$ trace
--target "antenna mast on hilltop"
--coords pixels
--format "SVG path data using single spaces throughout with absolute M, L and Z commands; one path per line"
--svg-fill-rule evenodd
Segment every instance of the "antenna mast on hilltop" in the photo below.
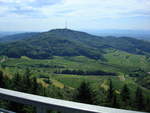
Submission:
M 65 29 L 68 29 L 68 24 L 66 20 L 65 23 Z

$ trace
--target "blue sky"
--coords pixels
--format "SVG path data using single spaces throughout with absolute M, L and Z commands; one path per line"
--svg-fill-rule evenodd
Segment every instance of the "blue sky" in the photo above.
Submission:
M 0 0 L 0 31 L 46 31 L 50 29 L 57 28 L 64 28 L 65 26 L 65 21 L 67 20 L 69 28 L 79 30 L 88 30 L 111 29 L 117 29 L 146 30 L 150 30 L 150 0 Z

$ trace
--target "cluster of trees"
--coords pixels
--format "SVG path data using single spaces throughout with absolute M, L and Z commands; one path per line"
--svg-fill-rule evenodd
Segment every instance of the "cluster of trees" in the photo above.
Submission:
M 94 71 L 90 71 L 76 70 L 70 70 L 66 69 L 66 70 L 59 71 L 57 70 L 53 73 L 60 74 L 67 74 L 80 75 L 103 75 L 116 76 L 116 73 L 106 72 L 100 70 Z
M 136 78 L 136 82 L 142 86 L 148 89 L 150 89 L 150 78 L 149 73 L 140 68 L 138 69 L 133 71 L 129 73 L 130 78 L 131 77 L 135 77 Z
M 136 82 L 142 86 L 148 89 L 150 89 L 150 75 L 148 74 L 137 78 Z
M 41 83 L 39 83 L 37 78 L 36 77 L 32 77 L 30 71 L 27 69 L 25 73 L 22 75 L 18 73 L 15 74 L 12 78 L 8 77 L 1 71 L 0 72 L 0 87 L 3 88 L 9 89 L 22 92 L 38 95 L 50 97 L 54 98 L 67 99 L 70 97 L 70 90 L 68 90 L 68 88 L 61 89 L 54 86 L 50 84 L 48 87 L 43 86 Z M 14 102 L 6 101 L 2 101 L 1 99 L 0 104 L 0 108 L 3 108 L 8 109 L 14 111 L 18 113 L 35 113 L 35 108 L 30 106 L 25 105 Z
M 20 73 L 15 74 L 12 78 L 8 78 L 8 77 L 4 75 L 2 71 L 0 71 L 0 87 L 14 90 L 44 96 L 55 98 L 70 100 L 76 101 L 78 102 L 91 104 L 100 105 L 111 107 L 129 109 L 144 111 L 150 111 L 150 100 L 143 95 L 143 93 L 142 89 L 138 87 L 135 93 L 136 94 L 131 94 L 130 90 L 127 85 L 124 85 L 120 93 L 117 93 L 117 91 L 114 87 L 113 83 L 111 79 L 109 81 L 109 87 L 107 91 L 102 88 L 98 89 L 100 90 L 94 90 L 96 89 L 92 88 L 89 82 L 83 81 L 77 89 L 73 90 L 66 87 L 66 86 L 62 89 L 56 87 L 51 84 L 47 87 L 44 86 L 37 81 L 37 78 L 31 76 L 31 74 L 29 70 L 25 70 L 27 71 L 22 75 L 18 74 Z M 4 108 L 9 109 L 18 113 L 33 113 L 35 112 L 35 108 L 33 107 L 20 104 L 13 102 L 0 101 L 0 107 Z
M 31 65 L 31 67 L 42 68 L 64 68 L 64 66 L 53 65 L 45 64 L 33 64 L 35 65 Z
M 139 87 L 138 86 L 134 94 L 131 94 L 130 90 L 126 84 L 123 86 L 120 92 L 121 93 L 117 93 L 115 88 L 114 88 L 112 80 L 110 78 L 109 83 L 109 89 L 107 91 L 103 91 L 103 89 L 101 89 L 100 93 L 97 92 L 93 90 L 88 82 L 82 82 L 79 88 L 78 87 L 76 94 L 75 92 L 74 100 L 82 103 L 95 104 L 102 105 L 110 107 L 125 109 L 129 109 L 141 111 L 146 111 L 150 112 L 150 107 L 149 109 L 150 103 L 149 97 L 145 97 L 143 94 L 143 90 Z
M 136 70 L 134 70 L 131 72 L 129 74 L 130 77 L 139 77 L 139 78 L 143 77 L 147 75 L 147 72 L 140 68 Z

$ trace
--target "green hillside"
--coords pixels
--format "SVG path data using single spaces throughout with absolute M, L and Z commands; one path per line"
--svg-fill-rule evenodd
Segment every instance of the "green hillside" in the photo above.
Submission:
M 14 42 L 12 42 L 0 44 L 0 55 L 6 55 L 6 56 L 14 58 L 18 58 L 22 56 L 25 56 L 36 59 L 46 59 L 51 58 L 54 56 L 86 56 L 87 58 L 106 60 L 102 57 L 104 53 L 103 49 L 108 48 L 112 48 L 130 53 L 149 56 L 150 52 L 150 43 L 144 41 L 126 37 L 117 38 L 113 37 L 108 37 L 104 38 L 96 36 L 91 35 L 83 32 L 75 31 L 67 29 L 55 29 L 57 30 L 52 30 L 47 32 L 39 33 L 35 35 L 32 34 L 30 38 L 29 37 L 29 33 L 27 36 L 23 35 L 24 38 L 22 40 L 18 40 Z M 14 39 L 14 36 L 12 36 L 12 39 Z M 18 38 L 18 36 L 15 37 Z
M 147 70 L 147 72 L 150 68 L 149 69 L 150 65 L 150 61 L 149 63 L 150 58 L 145 56 L 146 55 L 141 55 L 131 54 L 123 51 L 112 49 L 107 49 L 105 50 L 106 54 L 104 54 L 104 57 L 107 61 L 107 63 L 118 66 L 119 67 L 123 67 L 129 69 L 140 68 L 144 70 Z

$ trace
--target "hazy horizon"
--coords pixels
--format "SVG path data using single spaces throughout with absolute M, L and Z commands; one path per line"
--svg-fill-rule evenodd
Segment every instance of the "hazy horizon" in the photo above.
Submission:
M 121 29 L 122 30 L 118 29 L 108 29 L 92 30 L 84 29 L 80 30 L 70 29 L 71 30 L 79 31 L 88 33 L 94 35 L 101 36 L 105 36 L 103 37 L 108 36 L 123 37 L 130 37 L 139 39 L 150 40 L 150 30 L 135 30 Z M 11 32 L 7 31 L 0 31 L 0 37 L 7 36 L 7 35 L 11 35 L 23 33 L 36 32 L 44 32 L 49 31 L 54 29 L 48 29 L 50 30 L 42 31 L 9 31 Z M 58 29 L 66 29 L 64 28 L 55 28 Z

